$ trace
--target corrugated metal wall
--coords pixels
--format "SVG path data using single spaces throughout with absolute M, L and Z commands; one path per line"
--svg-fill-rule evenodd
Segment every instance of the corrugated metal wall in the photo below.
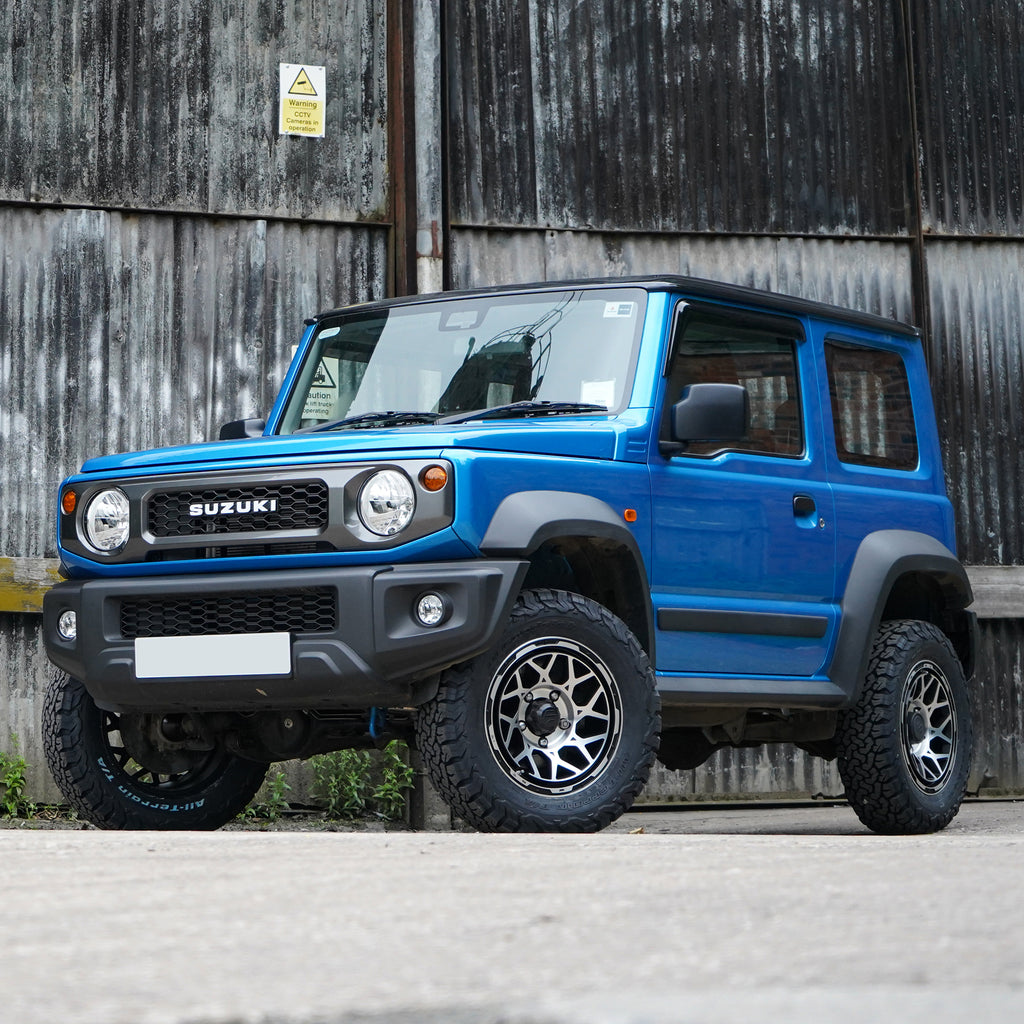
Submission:
M 767 287 L 919 322 L 927 328 L 950 485 L 965 561 L 1023 566 L 1021 423 L 1024 128 L 1024 17 L 1021 0 L 899 0 L 659 0 L 628 5 L 611 0 L 223 0 L 13 0 L 0 11 L 0 320 L 1 556 L 52 555 L 52 485 L 89 453 L 210 437 L 218 422 L 266 409 L 302 317 L 316 308 L 385 294 L 397 238 L 412 237 L 451 286 L 601 274 L 679 272 Z M 979 680 L 979 780 L 1024 787 L 1020 653 L 1024 620 L 985 622 Z M 657 775 L 652 794 L 838 793 L 834 769 L 790 749 L 720 753 L 697 772 Z M 276 134 L 278 62 L 324 64 L 328 78 L 327 139 L 293 139 Z M 25 677 L 46 677 L 33 619 L 3 614 L 0 636 L 0 710 L 19 731 L 29 722 Z M 416 66 L 403 65 L 394 12 L 412 29 Z M 415 110 L 416 134 L 395 135 L 389 111 Z M 395 74 L 405 74 L 414 105 L 391 102 Z M 404 192 L 402 159 L 416 160 L 414 196 Z
M 481 0 L 447 7 L 450 214 L 449 271 L 453 285 L 484 285 L 504 280 L 675 271 L 766 287 L 918 322 L 927 328 L 951 496 L 956 507 L 962 558 L 974 564 L 1024 565 L 1020 504 L 1024 491 L 1021 324 L 1024 271 L 1021 182 L 1024 177 L 1024 14 L 1020 0 L 964 0 L 955 4 L 869 0 L 663 0 L 642 4 L 562 0 Z M 1024 621 L 985 621 L 978 677 L 979 743 L 974 785 L 1024 786 L 1019 659 L 1007 661 L 1024 639 Z M 649 793 L 673 795 L 841 791 L 832 769 L 789 748 L 721 753 L 694 773 L 658 773 Z
M 281 0 L 273 4 L 235 0 L 13 0 L 0 6 L 0 336 L 0 557 L 54 556 L 54 506 L 56 482 L 89 455 L 212 438 L 224 421 L 267 411 L 305 317 L 325 307 L 384 296 L 388 287 L 391 204 L 386 142 L 388 119 L 387 22 L 382 5 L 372 0 Z M 45 780 L 38 730 L 39 697 L 49 672 L 33 617 L 0 614 L 0 750 L 12 731 L 34 766 L 35 799 L 56 796 Z M 322 64 L 327 70 L 327 136 L 321 140 L 278 135 L 278 63 Z

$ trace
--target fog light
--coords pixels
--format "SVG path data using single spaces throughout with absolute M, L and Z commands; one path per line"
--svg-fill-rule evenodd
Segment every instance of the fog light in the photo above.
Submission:
M 436 627 L 446 621 L 450 613 L 450 605 L 446 598 L 436 593 L 431 592 L 425 594 L 418 598 L 415 608 L 415 616 L 419 623 L 426 627 Z
M 71 610 L 65 610 L 60 615 L 58 620 L 57 629 L 59 634 L 64 640 L 71 641 L 75 640 L 77 636 L 77 617 L 75 612 Z

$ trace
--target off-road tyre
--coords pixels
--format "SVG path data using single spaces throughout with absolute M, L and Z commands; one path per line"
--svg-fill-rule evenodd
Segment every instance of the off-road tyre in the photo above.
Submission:
M 645 652 L 624 623 L 596 602 L 575 594 L 550 590 L 525 591 L 518 599 L 502 636 L 490 650 L 443 673 L 437 695 L 417 712 L 416 743 L 435 788 L 457 816 L 482 832 L 596 832 L 626 812 L 645 784 L 657 753 L 660 729 L 660 705 L 653 672 Z
M 145 767 L 128 748 L 119 728 L 127 725 L 129 719 L 98 708 L 81 682 L 58 670 L 53 677 L 45 694 L 42 723 L 43 741 L 48 765 L 57 785 L 71 806 L 86 820 L 103 829 L 213 830 L 228 822 L 247 806 L 265 778 L 267 765 L 238 759 L 222 749 L 177 755 L 188 763 Z
M 840 714 L 836 739 L 839 771 L 850 803 L 862 822 L 873 831 L 886 834 L 920 834 L 941 830 L 956 816 L 965 792 L 972 754 L 971 696 L 959 661 L 947 637 L 933 624 L 915 620 L 883 621 L 873 645 L 863 690 L 856 706 Z

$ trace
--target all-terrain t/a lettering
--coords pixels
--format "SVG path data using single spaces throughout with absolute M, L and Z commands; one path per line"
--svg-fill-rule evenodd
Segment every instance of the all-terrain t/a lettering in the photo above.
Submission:
M 62 791 L 84 817 L 104 827 L 216 828 L 246 806 L 272 762 L 403 738 L 418 747 L 432 781 L 457 816 L 481 830 L 594 831 L 616 819 L 642 791 L 656 757 L 671 769 L 693 769 L 722 747 L 794 742 L 811 755 L 836 759 L 851 805 L 872 830 L 915 833 L 942 828 L 956 814 L 967 783 L 972 737 L 969 691 L 976 631 L 970 586 L 959 562 L 918 331 L 885 318 L 775 294 L 677 277 L 563 283 L 392 300 L 322 313 L 310 321 L 268 418 L 225 425 L 219 445 L 93 459 L 61 485 L 58 545 L 66 578 L 46 596 L 43 629 L 56 673 L 47 695 L 44 726 L 49 762 Z M 245 635 L 269 635 L 280 660 L 239 659 Z M 150 529 L 150 495 L 182 495 L 177 504 Z

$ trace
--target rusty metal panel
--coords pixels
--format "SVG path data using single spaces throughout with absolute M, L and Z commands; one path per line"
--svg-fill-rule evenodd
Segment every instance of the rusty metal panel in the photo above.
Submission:
M 1024 11 L 1019 0 L 960 0 L 956 3 L 936 3 L 932 0 L 911 0 L 910 4 L 922 166 L 923 220 L 927 231 L 971 235 L 1020 235 L 1024 229 Z
M 53 556 L 55 484 L 87 456 L 212 438 L 221 422 L 267 412 L 306 317 L 326 307 L 385 297 L 387 229 L 154 215 L 132 216 L 93 210 L 65 211 L 0 207 L 0 237 L 18 239 L 18 246 L 5 246 L 0 266 L 0 434 L 5 452 L 0 464 L 0 556 Z
M 932 325 L 931 371 L 950 496 L 956 513 L 960 559 L 980 565 L 1024 565 L 1024 517 L 1020 508 L 1024 489 L 1024 403 L 1020 394 L 1024 375 L 1024 292 L 1024 243 L 1005 241 L 935 241 L 926 246 Z
M 1024 785 L 1024 619 L 986 621 L 982 623 L 979 668 L 973 681 L 975 721 L 975 755 L 971 786 L 995 793 L 1013 791 L 1020 792 Z
M 455 287 L 473 287 L 526 281 L 671 273 L 708 278 L 800 296 L 908 321 L 912 319 L 912 275 L 910 246 L 905 242 L 851 239 L 660 235 L 622 233 L 458 229 L 451 234 L 452 277 Z
M 701 0 L 661 0 L 640 4 L 581 3 L 576 0 L 480 0 L 446 7 L 450 149 L 450 200 L 455 225 L 522 225 L 667 231 L 830 233 L 888 236 L 907 234 L 913 153 L 904 24 L 900 6 L 860 0 L 737 0 L 713 5 Z
M 204 0 L 6 0 L 0 12 L 0 200 L 296 217 L 335 221 L 387 218 L 386 134 L 387 114 L 385 8 L 374 0 L 279 0 L 275 4 L 230 0 L 213 5 Z M 327 68 L 326 138 L 293 137 L 278 135 L 279 63 L 321 64 Z
M 0 752 L 14 754 L 15 746 L 29 766 L 26 772 L 26 798 L 34 802 L 56 802 L 61 799 L 47 768 L 42 743 L 40 726 L 43 696 L 51 671 L 43 646 L 41 617 L 0 613 Z

